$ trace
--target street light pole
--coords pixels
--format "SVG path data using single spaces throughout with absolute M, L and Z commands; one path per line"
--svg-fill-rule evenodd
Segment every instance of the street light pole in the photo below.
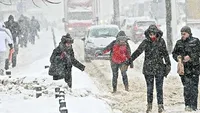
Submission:
M 113 18 L 114 24 L 116 24 L 120 29 L 120 15 L 119 4 L 119 0 L 113 0 L 113 4 L 114 14 Z
M 172 30 L 171 23 L 172 19 L 171 4 L 171 0 L 165 0 L 166 10 L 166 22 L 167 36 L 167 43 L 168 51 L 171 55 L 173 46 L 172 37 Z

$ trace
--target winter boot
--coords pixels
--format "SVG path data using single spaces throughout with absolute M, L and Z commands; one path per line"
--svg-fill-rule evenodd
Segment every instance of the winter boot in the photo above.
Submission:
M 164 109 L 164 108 L 163 104 L 159 104 L 158 107 L 158 113 L 163 113 Z
M 125 87 L 125 91 L 129 91 L 129 86 L 127 84 Z
M 152 110 L 152 104 L 148 104 L 147 107 L 146 113 L 150 113 Z
M 192 111 L 191 107 L 187 106 L 185 107 L 185 111 L 190 112 Z
M 117 92 L 117 88 L 115 87 L 113 87 L 113 92 L 111 93 L 116 93 Z

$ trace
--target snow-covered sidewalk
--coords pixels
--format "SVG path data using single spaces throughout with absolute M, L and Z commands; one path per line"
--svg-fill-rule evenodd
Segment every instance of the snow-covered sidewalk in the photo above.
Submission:
M 56 100 L 54 94 L 55 87 L 59 86 L 63 87 L 67 84 L 62 80 L 57 81 L 53 81 L 51 76 L 48 75 L 48 69 L 44 69 L 44 65 L 49 65 L 49 58 L 53 48 L 53 44 L 51 32 L 42 32 L 40 35 L 41 39 L 37 40 L 36 45 L 31 45 L 27 48 L 22 48 L 19 57 L 19 66 L 12 70 L 12 75 L 11 79 L 6 76 L 1 76 L 0 79 L 1 83 L 0 84 L 0 113 L 59 113 L 59 103 L 57 98 Z M 87 73 L 81 71 L 73 67 L 72 71 L 73 79 L 73 85 L 72 94 L 66 91 L 66 102 L 69 113 L 112 113 L 112 110 L 108 104 L 104 101 L 99 99 L 97 96 L 100 93 L 95 85 Z M 36 81 L 42 86 L 43 90 L 43 95 L 37 99 L 35 95 L 36 91 L 35 92 L 34 88 L 36 84 Z

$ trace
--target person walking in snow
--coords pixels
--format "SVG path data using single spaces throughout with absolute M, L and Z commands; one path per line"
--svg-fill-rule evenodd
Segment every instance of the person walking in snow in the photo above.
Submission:
M 174 60 L 178 62 L 179 58 L 180 59 L 183 65 L 183 68 L 182 73 L 179 73 L 182 83 L 184 87 L 184 95 L 185 107 L 185 111 L 195 111 L 197 110 L 198 96 L 198 86 L 199 82 L 200 66 L 200 59 L 199 61 L 200 53 L 200 43 L 199 39 L 192 36 L 192 33 L 190 27 L 186 26 L 184 26 L 181 30 L 181 32 L 182 38 L 177 41 L 175 46 L 173 52 L 172 52 Z
M 112 81 L 113 92 L 114 94 L 117 90 L 117 85 L 118 73 L 119 68 L 121 71 L 122 76 L 124 85 L 125 86 L 125 90 L 128 91 L 129 89 L 127 73 L 128 66 L 125 64 L 124 63 L 126 60 L 130 58 L 131 52 L 130 47 L 128 43 L 128 39 L 129 40 L 126 36 L 125 32 L 124 31 L 120 31 L 116 37 L 116 40 L 113 41 L 106 47 L 101 51 L 97 52 L 97 56 L 100 55 L 102 55 L 110 51 L 110 53 L 111 67 L 113 76 Z M 133 64 L 131 64 L 131 68 L 133 68 Z
M 30 34 L 30 39 L 32 44 L 36 43 L 35 42 L 35 37 L 37 36 L 39 40 L 38 30 L 39 32 L 40 30 L 40 25 L 38 21 L 36 20 L 34 16 L 33 16 L 31 20 Z
M 67 34 L 67 35 L 62 36 L 61 41 L 58 46 L 54 49 L 52 54 L 50 58 L 51 65 L 49 69 L 49 75 L 51 75 L 53 76 L 53 80 L 59 80 L 64 78 L 65 82 L 67 83 L 69 88 L 71 89 L 72 87 L 72 76 L 71 72 L 72 70 L 72 66 L 74 66 L 81 70 L 82 71 L 84 71 L 85 67 L 85 66 L 78 61 L 74 56 L 74 52 L 72 47 L 73 41 L 74 41 L 70 35 L 71 34 Z
M 18 23 L 19 22 L 14 21 L 14 18 L 11 14 L 8 18 L 8 21 L 5 22 L 5 27 L 10 30 L 11 33 L 13 38 L 14 50 L 15 50 L 12 56 L 12 67 L 15 67 L 17 64 L 17 56 L 19 49 L 18 44 L 18 40 L 20 32 L 20 27 Z
M 7 43 L 10 48 L 10 50 L 13 50 L 13 43 L 12 39 L 11 34 L 8 29 L 6 29 L 4 24 L 0 22 L 0 75 L 4 75 L 5 61 L 6 59 L 7 47 L 6 45 Z
M 132 62 L 141 54 L 145 51 L 145 55 L 143 69 L 143 73 L 145 77 L 147 88 L 147 108 L 146 113 L 148 113 L 152 111 L 153 96 L 154 82 L 154 78 L 156 83 L 157 99 L 158 109 L 158 113 L 162 113 L 164 109 L 163 102 L 163 86 L 164 76 L 167 76 L 171 69 L 171 63 L 169 57 L 168 50 L 167 52 L 166 44 L 163 38 L 162 39 L 163 32 L 156 27 L 156 25 L 150 25 L 148 29 L 144 32 L 146 39 L 144 39 L 137 49 L 132 54 L 130 59 L 126 61 L 126 65 L 127 63 L 128 65 Z M 163 59 L 165 60 L 165 64 L 164 65 Z

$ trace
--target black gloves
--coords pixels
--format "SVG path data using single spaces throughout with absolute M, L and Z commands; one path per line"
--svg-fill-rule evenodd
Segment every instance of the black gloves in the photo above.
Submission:
M 11 48 L 9 49 L 13 49 L 13 44 L 8 44 L 8 46 Z

